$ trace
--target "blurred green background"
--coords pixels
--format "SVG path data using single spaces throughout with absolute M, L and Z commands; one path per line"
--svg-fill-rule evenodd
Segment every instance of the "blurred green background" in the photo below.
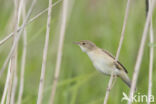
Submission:
M 91 62 L 86 54 L 82 52 L 78 46 L 72 44 L 72 42 L 82 40 L 89 40 L 94 42 L 101 48 L 105 49 L 109 51 L 115 56 L 117 49 L 120 37 L 124 16 L 125 9 L 127 1 L 128 0 L 69 0 L 69 7 L 72 6 L 69 17 L 68 19 L 66 32 L 65 36 L 61 68 L 58 86 L 55 98 L 55 104 L 103 104 L 104 97 L 109 79 L 109 77 L 102 74 L 96 71 Z M 28 45 L 26 65 L 25 73 L 24 92 L 22 104 L 35 104 L 37 100 L 38 89 L 41 69 L 42 57 L 45 35 L 46 28 L 47 12 L 35 20 L 31 23 L 27 25 L 28 41 Z M 132 0 L 124 39 L 119 59 L 123 65 L 127 68 L 129 77 L 132 78 L 134 67 L 136 60 L 138 48 L 140 44 L 141 36 L 144 28 L 145 20 L 145 0 Z M 62 6 L 62 1 L 52 9 L 52 17 L 50 38 L 46 71 L 46 79 L 44 88 L 44 93 L 43 104 L 48 104 L 49 98 L 50 98 L 51 88 L 55 66 L 58 45 L 60 24 L 60 13 Z M 2 39 L 8 34 L 13 31 L 9 25 L 13 14 L 14 6 L 13 1 L 7 0 L 0 0 L 0 39 Z M 136 94 L 147 95 L 148 83 L 149 57 L 149 36 L 146 42 L 144 54 L 137 84 L 137 90 Z M 122 97 L 123 97 L 122 93 L 124 92 L 129 96 L 129 89 L 118 77 L 116 84 L 112 89 L 109 97 L 108 104 L 126 104 L 126 101 L 121 102 Z M 2 67 L 4 61 L 7 56 L 9 51 L 12 44 L 12 39 L 11 39 L 1 46 L 0 47 L 0 67 Z M 38 0 L 36 5 L 31 16 L 32 17 L 48 6 L 48 0 Z M 18 86 L 20 79 L 20 74 L 21 58 L 23 43 L 21 38 L 19 43 L 18 56 Z M 156 97 L 156 54 L 154 58 L 153 77 L 153 87 L 152 94 Z M 5 72 L 0 80 L 0 99 L 2 96 L 3 90 L 6 78 L 7 70 Z M 153 21 L 154 33 L 156 33 L 156 12 L 154 11 L 153 17 Z M 32 0 L 28 0 L 26 6 L 28 10 Z M 16 99 L 18 96 L 19 85 L 17 88 Z M 146 104 L 145 102 L 140 104 Z M 139 104 L 141 103 L 133 103 L 135 104 Z M 53 0 L 54 3 L 56 0 Z

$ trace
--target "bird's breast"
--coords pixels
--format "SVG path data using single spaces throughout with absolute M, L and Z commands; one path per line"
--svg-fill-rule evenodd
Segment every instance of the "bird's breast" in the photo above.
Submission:
M 113 65 L 113 61 L 111 60 L 106 56 L 102 54 L 89 53 L 88 55 L 90 58 L 95 68 L 99 71 L 107 75 L 110 75 L 111 74 L 113 70 L 115 70 Z

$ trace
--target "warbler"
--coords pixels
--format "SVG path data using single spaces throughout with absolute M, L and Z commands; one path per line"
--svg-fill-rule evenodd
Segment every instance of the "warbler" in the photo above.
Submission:
M 76 45 L 80 46 L 81 50 L 87 54 L 91 60 L 95 68 L 102 73 L 106 75 L 110 75 L 109 76 L 113 73 L 113 76 L 116 76 L 121 78 L 128 86 L 129 87 L 131 87 L 131 81 L 128 76 L 128 72 L 124 66 L 118 61 L 116 61 L 114 57 L 113 58 L 112 54 L 107 51 L 102 49 L 98 47 L 92 42 L 88 40 L 81 40 L 83 41 L 75 42 L 73 43 L 78 44 Z

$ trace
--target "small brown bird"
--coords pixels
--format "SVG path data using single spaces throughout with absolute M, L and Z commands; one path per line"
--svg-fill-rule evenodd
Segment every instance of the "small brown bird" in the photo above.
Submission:
M 78 42 L 73 42 L 78 45 L 79 45 L 83 52 L 87 53 L 87 54 L 91 60 L 95 68 L 99 71 L 105 74 L 106 75 L 111 75 L 113 71 L 114 76 L 118 76 L 119 77 L 130 87 L 131 87 L 131 81 L 128 76 L 127 74 L 128 72 L 124 66 L 118 61 L 115 61 L 115 58 L 107 51 L 97 47 L 95 44 L 90 41 L 86 40 L 83 40 Z

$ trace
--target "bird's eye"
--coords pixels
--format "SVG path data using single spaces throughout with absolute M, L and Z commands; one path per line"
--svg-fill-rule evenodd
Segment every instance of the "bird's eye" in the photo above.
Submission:
M 87 43 L 82 43 L 82 45 L 85 45 Z

